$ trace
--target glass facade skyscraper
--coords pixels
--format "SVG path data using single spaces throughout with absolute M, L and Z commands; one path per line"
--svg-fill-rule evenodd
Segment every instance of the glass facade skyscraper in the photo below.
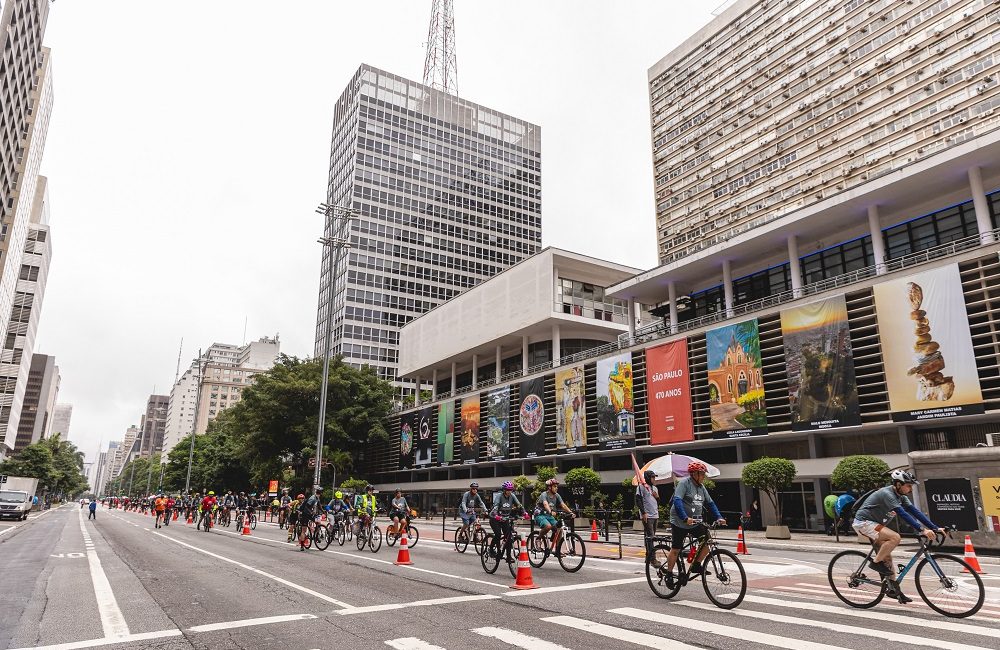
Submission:
M 397 381 L 399 327 L 421 314 L 541 250 L 541 177 L 540 130 L 538 126 L 373 67 L 361 65 L 336 104 L 332 134 L 327 203 L 357 210 L 351 221 L 332 220 L 326 224 L 325 236 L 349 239 L 351 248 L 341 251 L 330 290 L 329 269 L 338 258 L 336 249 L 323 247 L 315 343 L 315 356 L 322 357 L 327 327 L 332 327 L 331 354 L 340 354 L 353 366 L 372 365 L 385 380 Z M 334 303 L 330 322 L 326 322 L 331 296 Z

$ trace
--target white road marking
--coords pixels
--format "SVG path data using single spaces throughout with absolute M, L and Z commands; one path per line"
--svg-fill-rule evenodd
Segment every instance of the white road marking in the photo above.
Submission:
M 291 615 L 286 615 L 265 617 L 246 619 L 224 622 L 194 626 L 185 630 L 188 632 L 200 633 L 236 628 L 246 627 L 310 619 L 316 619 L 317 616 L 310 614 L 293 614 Z
M 752 574 L 771 577 L 782 577 L 799 575 L 818 574 L 823 572 L 816 568 L 798 564 L 767 564 L 761 563 L 743 562 L 742 564 L 745 570 L 748 574 Z
M 12 522 L 11 526 L 7 527 L 0 531 L 0 536 L 9 531 L 17 529 L 22 527 L 28 523 L 37 519 L 55 510 L 50 509 L 42 512 L 33 516 L 31 515 L 24 521 L 18 524 L 19 523 Z
M 423 600 L 368 606 L 349 608 L 335 611 L 338 615 L 351 615 L 402 609 L 413 607 L 428 606 L 457 603 L 500 599 L 500 596 L 496 595 L 482 594 L 484 595 L 471 595 Z
M 502 596 L 524 596 L 551 593 L 551 592 L 572 591 L 630 584 L 641 582 L 645 582 L 646 578 L 628 578 L 598 582 L 574 584 L 550 587 L 546 587 L 530 590 L 520 590 L 505 592 Z
M 751 595 L 747 595 L 744 600 L 760 604 L 777 606 L 785 608 L 793 608 L 830 613 L 885 622 L 892 622 L 912 626 L 951 631 L 995 638 L 999 632 L 994 628 L 989 628 L 942 620 L 931 620 L 910 616 L 854 609 L 844 606 L 825 605 L 818 603 L 808 603 Z M 933 644 L 940 644 L 940 641 L 934 641 Z
M 728 635 L 730 629 L 719 625 L 717 621 L 706 621 L 678 616 L 672 616 L 651 611 L 628 607 L 609 610 L 609 612 L 637 618 L 646 621 L 666 624 L 679 629 L 686 629 L 719 635 Z M 791 650 L 832 650 L 843 647 L 835 646 L 744 629 L 739 629 L 737 634 L 742 641 L 759 643 Z
M 154 531 L 153 534 L 198 552 L 230 563 L 255 573 L 271 579 L 279 583 L 338 606 L 346 608 L 352 607 L 349 604 L 279 577 L 256 568 L 220 555 L 213 553 Z
M 770 622 L 774 622 L 811 627 L 817 627 L 831 631 L 871 637 L 919 646 L 928 645 L 949 650 L 986 650 L 963 643 L 957 643 L 940 640 L 932 640 L 922 637 L 885 631 L 882 627 L 876 628 L 868 628 L 858 625 L 849 625 L 789 616 L 767 612 L 734 609 L 728 612 L 738 616 L 765 620 Z M 711 604 L 686 601 L 680 601 L 676 604 L 707 611 L 718 612 L 717 608 Z M 745 628 L 740 634 L 745 634 Z
M 135 642 L 163 638 L 181 636 L 182 631 L 175 629 L 155 632 L 138 633 L 116 638 L 106 638 L 56 644 L 41 646 L 32 646 L 30 650 L 72 650 Z M 27 647 L 17 650 L 29 650 Z
M 446 650 L 439 646 L 433 645 L 414 637 L 408 637 L 385 641 L 385 644 L 398 650 Z
M 554 616 L 540 619 L 546 622 L 554 623 L 579 630 L 588 633 L 641 645 L 658 650 L 696 650 L 693 646 L 675 640 L 595 622 L 570 616 Z
M 504 643 L 528 650 L 568 650 L 566 647 L 556 644 L 509 629 L 494 627 L 484 627 L 471 630 L 476 634 L 497 639 Z
M 130 634 L 129 628 L 119 607 L 112 589 L 103 568 L 99 557 L 93 548 L 88 548 L 86 552 L 102 627 L 105 637 L 114 639 L 124 637 Z M 79 516 L 79 523 L 84 542 L 88 544 L 91 540 L 81 509 Z

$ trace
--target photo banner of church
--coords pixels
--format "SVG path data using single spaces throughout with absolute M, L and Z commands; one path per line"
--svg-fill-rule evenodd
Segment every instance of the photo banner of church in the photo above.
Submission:
M 758 323 L 757 319 L 750 319 L 705 332 L 708 362 L 708 386 L 710 401 L 711 423 L 714 438 L 739 438 L 767 434 L 766 415 Z

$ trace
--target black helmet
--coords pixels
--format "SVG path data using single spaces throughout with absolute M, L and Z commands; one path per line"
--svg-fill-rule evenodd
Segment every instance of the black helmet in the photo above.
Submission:
M 374 486 L 370 484 L 367 484 L 365 490 L 368 491 L 374 490 Z

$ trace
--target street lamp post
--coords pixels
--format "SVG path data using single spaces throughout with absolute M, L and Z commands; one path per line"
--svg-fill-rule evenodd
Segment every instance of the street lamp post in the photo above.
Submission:
M 329 249 L 331 256 L 336 255 L 330 261 L 327 277 L 327 283 L 329 290 L 326 318 L 326 329 L 324 337 L 324 360 L 321 387 L 317 441 L 315 459 L 314 488 L 321 489 L 322 455 L 324 440 L 330 354 L 335 288 L 334 270 L 340 263 L 342 251 L 350 247 L 349 230 L 350 221 L 359 213 L 356 209 L 322 203 L 315 211 L 325 216 L 329 225 L 329 231 L 333 236 L 324 236 L 316 241 Z
M 196 393 L 196 402 L 195 406 L 193 427 L 190 436 L 191 436 L 188 465 L 185 486 L 185 494 L 190 494 L 190 486 L 196 431 L 198 425 L 198 421 L 201 397 L 203 372 L 203 365 L 202 350 L 200 347 L 197 360 L 198 366 L 198 385 Z

